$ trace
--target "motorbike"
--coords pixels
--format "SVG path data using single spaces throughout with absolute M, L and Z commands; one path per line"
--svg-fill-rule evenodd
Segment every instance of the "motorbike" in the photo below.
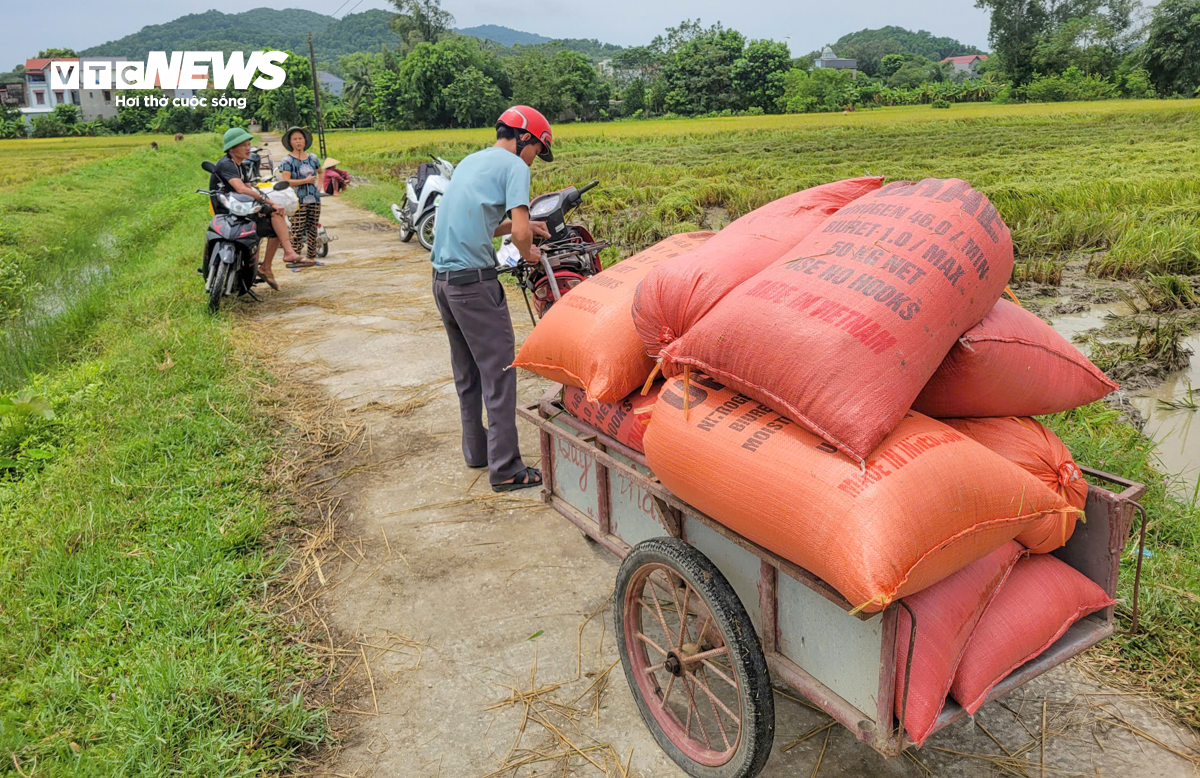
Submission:
M 249 196 L 238 193 L 221 194 L 213 190 L 197 189 L 196 193 L 211 197 L 216 196 L 229 213 L 215 214 L 207 229 L 203 264 L 201 271 L 205 278 L 205 290 L 209 297 L 209 311 L 214 313 L 218 312 L 223 296 L 253 294 L 251 289 L 258 280 L 258 252 L 260 239 L 254 218 L 261 210 L 261 204 Z M 216 169 L 214 163 L 206 161 L 200 166 L 211 175 Z M 272 188 L 273 192 L 289 189 L 288 182 L 278 182 Z
M 330 242 L 337 239 L 336 235 L 331 237 L 322 225 L 318 222 L 318 232 L 317 236 L 318 244 L 318 249 L 316 253 L 317 257 L 322 259 L 328 256 Z
M 250 184 L 256 184 L 264 180 L 270 180 L 275 173 L 268 149 L 252 146 L 248 158 L 242 162 L 243 179 Z M 263 175 L 264 162 L 267 169 L 267 176 Z
M 593 181 L 581 188 L 569 187 L 557 192 L 543 194 L 534 199 L 529 206 L 530 220 L 544 222 L 550 234 L 549 238 L 536 238 L 534 242 L 542 250 L 541 262 L 533 266 L 523 262 L 509 239 L 505 245 L 511 249 L 502 249 L 501 254 L 507 254 L 507 260 L 501 259 L 502 273 L 511 273 L 521 287 L 531 319 L 535 323 L 564 295 L 587 278 L 599 273 L 603 268 L 600 256 L 601 251 L 611 245 L 606 241 L 597 241 L 584 225 L 567 223 L 566 216 L 582 204 L 583 195 L 598 185 L 600 181 Z
M 394 203 L 390 204 L 393 217 L 400 223 L 400 237 L 402 242 L 408 242 L 415 234 L 423 248 L 432 251 L 436 214 L 441 198 L 449 184 L 455 166 L 447 160 L 431 155 L 432 163 L 422 162 L 416 174 L 407 178 L 406 189 L 407 201 L 404 207 Z

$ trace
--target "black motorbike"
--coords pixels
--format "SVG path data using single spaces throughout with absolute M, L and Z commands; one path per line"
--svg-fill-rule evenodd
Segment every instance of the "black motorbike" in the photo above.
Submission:
M 566 222 L 567 214 L 582 204 L 583 195 L 598 185 L 599 181 L 593 181 L 581 188 L 569 187 L 560 191 L 543 194 L 533 200 L 529 207 L 529 219 L 546 223 L 550 237 L 534 239 L 542 254 L 541 262 L 535 266 L 521 262 L 502 271 L 512 273 L 521 288 L 528 307 L 532 296 L 531 319 L 535 322 L 549 310 L 555 302 L 577 285 L 603 269 L 599 253 L 610 243 L 595 240 L 586 226 Z
M 201 271 L 205 279 L 205 290 L 209 297 L 209 308 L 212 313 L 217 313 L 223 296 L 253 294 L 251 289 L 258 280 L 258 257 L 260 239 L 255 218 L 261 211 L 262 205 L 250 196 L 234 192 L 223 194 L 211 190 L 197 189 L 196 193 L 218 198 L 228 212 L 214 215 L 207 230 L 203 264 Z M 201 167 L 211 174 L 216 170 L 214 163 L 205 160 Z M 274 184 L 274 190 L 283 190 L 290 186 L 285 180 Z
M 274 169 L 268 150 L 253 145 L 248 156 L 241 164 L 243 179 L 247 183 L 253 185 L 274 176 Z M 267 176 L 263 175 L 264 162 L 267 169 Z

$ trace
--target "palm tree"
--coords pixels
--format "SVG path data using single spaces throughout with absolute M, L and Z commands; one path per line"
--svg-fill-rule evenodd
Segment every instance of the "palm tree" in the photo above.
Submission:
M 356 110 L 361 101 L 368 98 L 372 90 L 372 78 L 368 63 L 362 60 L 358 60 L 349 64 L 345 72 L 345 84 L 343 92 L 344 100 L 351 109 Z

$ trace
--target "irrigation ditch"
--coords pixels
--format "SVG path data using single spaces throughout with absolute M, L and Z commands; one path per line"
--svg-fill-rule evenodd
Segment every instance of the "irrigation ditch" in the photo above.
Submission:
M 1161 470 L 1178 496 L 1194 499 L 1200 491 L 1200 427 L 1194 423 L 1200 403 L 1193 390 L 1200 380 L 1200 278 L 1171 274 L 1150 274 L 1140 279 L 1102 279 L 1087 271 L 1096 261 L 1096 255 L 1080 254 L 1058 263 L 1039 263 L 1040 269 L 1024 279 L 1019 271 L 1012 285 L 1023 305 L 1034 311 L 1093 360 L 1111 378 L 1123 388 L 1105 400 L 1154 442 Z

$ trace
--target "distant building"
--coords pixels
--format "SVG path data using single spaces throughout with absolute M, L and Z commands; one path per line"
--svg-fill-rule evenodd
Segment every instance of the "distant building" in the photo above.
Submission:
M 857 68 L 857 60 L 848 58 L 840 58 L 836 56 L 830 46 L 826 46 L 823 51 L 821 57 L 813 62 L 814 68 L 827 68 L 841 70 L 849 70 L 856 78 Z
M 50 114 L 59 104 L 69 104 L 80 105 L 79 90 L 51 90 L 50 67 L 52 59 L 46 58 L 26 59 L 25 66 L 25 80 L 27 96 L 26 105 L 20 109 L 27 123 L 36 117 Z M 65 62 L 79 62 L 74 58 L 66 58 L 56 61 Z
M 26 96 L 25 81 L 15 82 L 0 83 L 0 104 L 13 108 L 20 108 L 26 105 Z
M 328 89 L 333 96 L 337 97 L 341 97 L 343 93 L 345 83 L 343 79 L 335 75 L 325 71 L 317 71 L 317 78 L 320 84 Z
M 944 58 L 940 63 L 952 63 L 954 73 L 966 73 L 969 75 L 975 74 L 979 63 L 987 60 L 988 54 L 971 55 L 957 56 Z
M 80 59 L 80 104 L 83 120 L 89 121 L 116 117 L 118 112 L 114 99 L 115 91 L 112 87 L 116 77 L 116 69 L 127 60 L 124 56 L 117 57 L 84 57 Z M 96 66 L 109 64 L 112 77 L 106 80 L 110 82 L 105 85 L 95 86 L 96 74 Z

